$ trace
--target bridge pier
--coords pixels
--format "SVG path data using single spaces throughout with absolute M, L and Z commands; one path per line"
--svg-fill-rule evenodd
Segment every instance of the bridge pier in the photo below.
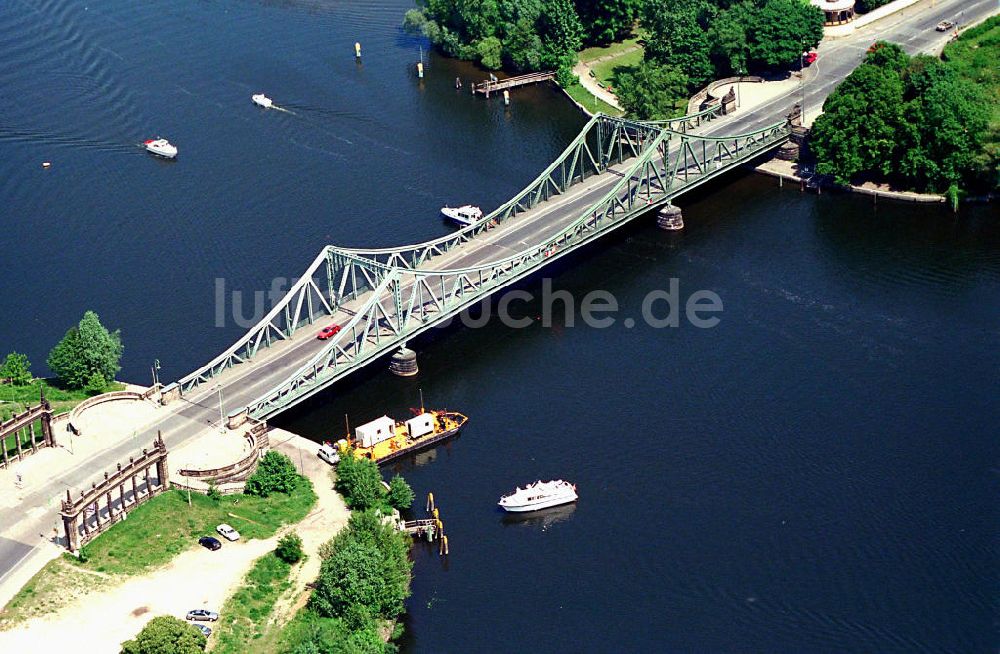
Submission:
M 390 370 L 395 375 L 404 377 L 415 376 L 418 372 L 417 357 L 415 351 L 406 348 L 404 343 L 397 352 L 392 357 L 390 364 Z
M 684 226 L 682 214 L 682 210 L 678 207 L 672 204 L 668 204 L 661 208 L 657 214 L 657 225 L 662 229 L 669 231 L 680 231 Z

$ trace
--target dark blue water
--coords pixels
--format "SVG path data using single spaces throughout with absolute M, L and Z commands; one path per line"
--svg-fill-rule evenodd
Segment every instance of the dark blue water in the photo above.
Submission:
M 945 211 L 779 188 L 772 179 L 738 176 L 683 201 L 687 231 L 670 236 L 643 222 L 552 269 L 553 286 L 581 297 L 593 288 L 613 292 L 622 310 L 609 329 L 542 325 L 445 330 L 418 344 L 420 377 L 403 381 L 375 368 L 275 421 L 317 439 L 340 433 L 345 412 L 355 424 L 382 414 L 404 416 L 423 390 L 428 405 L 458 409 L 472 417 L 461 438 L 399 466 L 421 496 L 434 491 L 449 535 L 451 556 L 418 545 L 404 646 L 407 651 L 984 652 L 997 651 L 998 541 L 997 481 L 1000 362 L 1000 228 L 994 208 Z M 455 62 L 433 58 L 423 85 L 412 74 L 420 46 L 397 28 L 407 2 L 70 2 L 0 3 L 0 269 L 5 302 L 0 318 L 0 350 L 26 350 L 40 374 L 48 348 L 89 307 L 125 335 L 123 378 L 143 381 L 153 357 L 164 363 L 164 378 L 176 378 L 215 354 L 239 334 L 237 325 L 215 328 L 215 278 L 231 289 L 267 289 L 273 276 L 296 276 L 324 243 L 386 245 L 428 238 L 446 230 L 433 214 L 445 202 L 475 201 L 492 208 L 533 177 L 579 128 L 583 119 L 546 87 L 517 92 L 510 110 L 453 90 L 454 76 L 480 76 Z M 649 291 L 666 288 L 677 277 L 682 297 L 704 288 L 723 298 L 722 322 L 714 329 L 628 327 Z M 520 521 L 495 511 L 497 496 L 538 477 L 564 477 L 578 484 L 578 505 Z M 159 132 L 181 147 L 175 163 L 155 161 L 134 144 Z M 290 113 L 258 111 L 248 99 L 264 90 Z M 365 48 L 361 66 L 352 58 L 355 39 Z M 522 287 L 539 296 L 542 280 L 534 278 Z M 529 318 L 541 313 L 537 302 L 522 309 Z

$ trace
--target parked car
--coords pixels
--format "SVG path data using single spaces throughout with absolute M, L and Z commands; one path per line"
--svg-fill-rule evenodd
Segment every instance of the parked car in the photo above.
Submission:
M 943 32 L 948 31 L 956 27 L 956 22 L 947 20 L 945 20 L 938 23 L 935 28 L 937 32 Z
M 340 459 L 339 453 L 335 447 L 324 442 L 318 449 L 318 457 L 324 461 L 331 465 L 336 465 Z
M 341 329 L 341 325 L 337 324 L 333 324 L 323 328 L 318 334 L 317 337 L 320 340 L 324 340 L 328 339 L 338 333 Z
M 802 57 L 803 63 L 806 66 L 810 65 L 816 61 L 818 57 L 818 53 L 814 51 L 808 51 L 804 52 Z
M 210 611 L 206 609 L 195 609 L 187 612 L 186 617 L 187 620 L 196 621 L 217 621 L 220 615 L 216 612 Z
M 212 635 L 212 629 L 205 625 L 198 624 L 191 625 L 196 628 L 207 638 Z
M 216 531 L 225 538 L 230 541 L 235 541 L 239 540 L 240 536 L 239 532 L 229 525 L 224 523 L 217 526 Z
M 222 546 L 221 542 L 217 539 L 213 537 L 209 536 L 204 536 L 198 539 L 199 544 L 206 548 L 214 551 L 220 549 Z

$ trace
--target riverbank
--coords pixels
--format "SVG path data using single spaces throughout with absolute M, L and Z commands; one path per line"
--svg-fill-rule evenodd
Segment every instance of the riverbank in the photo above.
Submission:
M 946 202 L 946 197 L 936 194 L 924 194 L 915 192 L 892 189 L 888 184 L 877 184 L 870 181 L 860 185 L 841 186 L 826 177 L 804 172 L 800 174 L 799 163 L 781 160 L 776 157 L 752 167 L 755 172 L 799 185 L 803 188 L 810 188 L 820 192 L 824 189 L 843 192 L 849 192 L 871 196 L 876 203 L 880 198 L 904 202 L 927 204 L 941 204 Z

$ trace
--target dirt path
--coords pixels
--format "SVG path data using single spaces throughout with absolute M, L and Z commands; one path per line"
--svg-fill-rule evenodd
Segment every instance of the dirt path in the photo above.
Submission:
M 279 599 L 270 618 L 272 624 L 284 624 L 308 599 L 306 584 L 318 578 L 321 561 L 318 553 L 320 546 L 335 536 L 347 523 L 350 513 L 341 496 L 334 490 L 330 474 L 332 467 L 316 456 L 316 444 L 284 430 L 272 429 L 269 435 L 271 447 L 287 455 L 298 465 L 302 465 L 302 472 L 312 481 L 314 490 L 318 497 L 316 508 L 294 528 L 296 532 L 302 539 L 304 552 L 308 557 L 303 564 L 294 568 L 291 576 L 292 588 Z

